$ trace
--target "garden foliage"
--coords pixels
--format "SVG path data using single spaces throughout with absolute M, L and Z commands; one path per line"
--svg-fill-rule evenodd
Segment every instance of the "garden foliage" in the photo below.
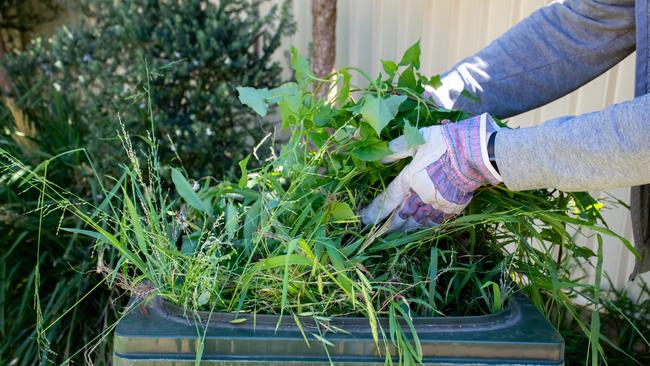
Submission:
M 427 78 L 419 73 L 420 57 L 419 43 L 408 49 L 400 62 L 383 61 L 384 73 L 373 79 L 357 68 L 343 68 L 323 80 L 311 74 L 309 62 L 293 50 L 291 63 L 297 80 L 274 88 L 239 87 L 240 100 L 262 116 L 277 105 L 283 126 L 290 132 L 290 140 L 270 149 L 271 159 L 260 159 L 253 153 L 238 163 L 241 173 L 238 180 L 198 179 L 179 168 L 169 170 L 158 158 L 158 140 L 150 135 L 148 152 L 144 155 L 133 148 L 134 137 L 124 129 L 120 135 L 130 160 L 110 189 L 103 190 L 101 204 L 93 204 L 51 185 L 43 174 L 26 174 L 31 170 L 6 153 L 6 170 L 56 204 L 54 209 L 74 214 L 84 222 L 86 227 L 63 227 L 62 231 L 94 238 L 99 252 L 104 248 L 117 249 L 120 259 L 111 277 L 126 282 L 138 297 L 158 294 L 192 312 L 198 310 L 236 312 L 236 323 L 252 322 L 253 313 L 291 314 L 296 324 L 309 317 L 322 327 L 303 330 L 306 340 L 327 348 L 328 318 L 361 314 L 367 318 L 379 351 L 401 364 L 417 364 L 422 356 L 416 333 L 412 332 L 412 317 L 485 314 L 501 311 L 512 295 L 523 290 L 540 310 L 566 309 L 584 333 L 589 334 L 593 363 L 597 362 L 599 335 L 598 311 L 593 312 L 591 323 L 584 322 L 573 310 L 572 299 L 579 295 L 599 304 L 600 275 L 593 284 L 572 277 L 572 268 L 597 258 L 597 274 L 602 272 L 602 244 L 596 253 L 579 243 L 580 235 L 613 236 L 633 252 L 632 244 L 607 228 L 598 212 L 603 205 L 585 193 L 566 193 L 543 190 L 512 192 L 501 186 L 480 188 L 463 215 L 421 232 L 384 234 L 385 225 L 363 226 L 355 215 L 399 173 L 406 161 L 383 165 L 378 161 L 389 152 L 388 141 L 405 133 L 411 146 L 421 143 L 417 128 L 440 124 L 442 120 L 458 121 L 468 116 L 465 112 L 442 109 L 422 98 L 423 84 L 437 85 L 437 77 Z M 350 83 L 352 73 L 359 73 L 369 85 L 360 87 Z M 388 317 L 388 326 L 382 326 L 378 317 Z M 171 179 L 174 189 L 163 183 Z M 335 95 L 329 100 L 317 95 Z M 319 93 L 324 88 L 333 93 Z
M 201 175 L 220 176 L 232 172 L 232 168 L 266 132 L 260 120 L 238 102 L 235 87 L 242 84 L 258 87 L 276 86 L 280 82 L 281 66 L 270 58 L 278 48 L 283 37 L 292 33 L 295 25 L 290 15 L 290 2 L 285 2 L 271 6 L 268 1 L 228 0 L 213 2 L 196 0 L 188 1 L 144 1 L 80 0 L 84 15 L 79 26 L 72 29 L 63 28 L 51 39 L 37 40 L 25 51 L 8 57 L 6 68 L 14 82 L 19 107 L 37 128 L 44 128 L 57 112 L 50 108 L 50 100 L 60 98 L 66 112 L 83 130 L 86 149 L 95 156 L 98 170 L 114 174 L 116 166 L 114 159 L 121 156 L 121 146 L 115 138 L 118 114 L 132 135 L 143 135 L 148 129 L 146 101 L 136 94 L 146 67 L 154 71 L 149 96 L 153 113 L 157 119 L 157 135 L 161 144 L 161 160 L 167 162 L 179 157 L 188 171 Z
M 10 54 L 3 65 L 13 81 L 13 104 L 0 104 L 0 146 L 18 160 L 32 167 L 40 166 L 52 184 L 93 204 L 98 204 L 104 199 L 103 184 L 115 184 L 110 177 L 121 174 L 119 161 L 125 161 L 122 144 L 116 136 L 121 121 L 135 137 L 135 149 L 145 148 L 152 112 L 158 117 L 154 134 L 161 146 L 161 158 L 168 162 L 179 158 L 192 175 L 224 176 L 233 172 L 238 162 L 265 133 L 263 122 L 237 100 L 236 85 L 251 84 L 260 87 L 271 87 L 279 84 L 280 66 L 271 59 L 282 38 L 295 30 L 289 3 L 252 0 L 194 1 L 146 1 L 80 0 L 83 13 L 78 27 L 61 29 L 50 39 L 36 39 L 26 50 Z M 115 266 L 113 251 L 93 252 L 93 239 L 59 230 L 58 226 L 79 227 L 80 221 L 70 213 L 40 215 L 34 211 L 40 204 L 48 206 L 53 203 L 21 185 L 19 176 L 5 173 L 0 174 L 0 338 L 0 364 L 31 365 L 38 363 L 40 344 L 42 362 L 108 363 L 110 342 L 95 338 L 114 323 L 125 297 L 99 283 L 105 276 L 96 274 L 97 265 Z

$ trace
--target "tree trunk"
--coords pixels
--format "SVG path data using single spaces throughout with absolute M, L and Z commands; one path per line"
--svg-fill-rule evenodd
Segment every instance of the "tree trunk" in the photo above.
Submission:
M 312 0 L 312 26 L 313 48 L 313 71 L 317 77 L 324 77 L 331 73 L 334 68 L 336 53 L 336 0 Z

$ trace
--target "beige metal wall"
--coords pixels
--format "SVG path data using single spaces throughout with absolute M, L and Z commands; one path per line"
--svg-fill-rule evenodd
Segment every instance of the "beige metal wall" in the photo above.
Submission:
M 541 0 L 338 0 L 338 6 L 336 66 L 358 66 L 375 76 L 380 70 L 380 59 L 397 60 L 408 46 L 420 39 L 422 48 L 422 71 L 426 74 L 435 74 L 447 70 L 458 60 L 475 52 L 532 12 L 550 2 Z M 630 99 L 633 95 L 634 56 L 630 56 L 616 67 L 577 91 L 546 106 L 510 119 L 511 126 L 531 126 L 557 116 L 582 113 L 598 110 L 610 104 Z M 613 240 L 608 240 L 605 245 L 605 268 L 618 288 L 630 285 L 627 280 L 633 266 L 634 259 Z M 311 9 L 309 0 L 294 0 L 294 13 L 298 23 L 298 33 L 285 43 L 294 45 L 306 54 L 309 49 L 311 34 Z M 631 240 L 632 236 L 629 214 L 625 208 L 606 209 L 605 214 L 612 229 Z M 604 197 L 611 194 L 625 201 L 629 200 L 628 189 L 618 189 L 607 192 L 594 192 L 597 196 Z M 646 276 L 646 281 L 650 282 L 650 276 Z

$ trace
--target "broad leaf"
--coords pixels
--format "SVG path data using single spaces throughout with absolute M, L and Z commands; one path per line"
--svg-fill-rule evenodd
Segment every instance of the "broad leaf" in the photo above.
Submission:
M 361 113 L 366 122 L 371 126 L 379 136 L 385 126 L 394 118 L 398 111 L 399 105 L 406 100 L 406 96 L 398 96 L 392 95 L 385 99 L 372 95 L 367 95 L 361 109 Z
M 352 209 L 347 203 L 343 202 L 336 201 L 331 205 L 330 209 L 330 213 L 334 221 L 347 221 L 356 220 L 356 215 Z
M 250 158 L 250 155 L 247 155 L 246 158 L 242 159 L 239 163 L 240 171 L 241 169 L 241 174 L 239 182 L 239 188 L 246 188 L 247 186 L 248 179 L 247 164 Z
M 295 73 L 295 78 L 299 84 L 303 85 L 312 74 L 309 60 L 302 56 L 295 47 L 291 47 L 291 67 Z
M 419 129 L 411 125 L 408 120 L 404 120 L 404 135 L 406 139 L 407 143 L 407 147 L 410 149 L 417 146 L 426 143 L 419 130 Z
M 417 83 L 414 72 L 413 71 L 413 67 L 408 67 L 407 69 L 403 71 L 398 80 L 398 87 L 402 88 L 415 89 L 416 89 L 417 85 Z
M 434 89 L 436 89 L 443 85 L 442 84 L 441 78 L 439 74 L 437 75 L 430 76 L 429 83 Z
M 346 104 L 349 98 L 350 94 L 350 85 L 351 75 L 344 69 L 340 70 L 340 74 L 343 78 L 342 84 L 340 87 L 338 95 L 338 106 L 342 106 Z
M 317 112 L 314 114 L 313 118 L 314 126 L 321 127 L 332 126 L 330 122 L 337 115 L 337 111 L 328 106 L 325 105 L 318 108 Z
M 288 82 L 279 86 L 279 87 L 269 90 L 266 100 L 269 103 L 278 104 L 287 108 L 289 112 L 297 114 L 299 113 L 302 106 L 302 94 L 296 83 L 292 82 Z
M 420 66 L 420 56 L 421 52 L 420 47 L 420 41 L 418 40 L 415 44 L 408 48 L 404 54 L 399 64 L 401 66 L 406 66 L 411 65 L 418 70 Z
M 266 99 L 268 95 L 269 91 L 267 88 L 257 89 L 249 87 L 236 87 L 239 94 L 239 100 L 244 104 L 248 106 L 254 110 L 258 115 L 263 116 L 267 115 L 268 107 Z
M 190 184 L 179 170 L 172 168 L 172 180 L 174 184 L 179 195 L 184 199 L 187 204 L 203 213 L 207 214 L 211 214 L 211 208 L 206 203 L 202 201 L 194 191 Z
M 387 60 L 382 60 L 382 65 L 384 70 L 391 80 L 392 78 L 398 70 L 398 66 L 395 62 Z
M 362 146 L 351 151 L 351 155 L 356 158 L 363 161 L 378 161 L 391 153 L 387 142 L 383 141 L 378 142 L 370 145 Z

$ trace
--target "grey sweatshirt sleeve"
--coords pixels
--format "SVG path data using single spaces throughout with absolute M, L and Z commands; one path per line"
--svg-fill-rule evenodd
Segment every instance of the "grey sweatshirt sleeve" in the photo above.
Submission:
M 518 114 L 545 104 L 570 92 L 607 70 L 632 52 L 635 47 L 634 18 L 634 0 L 589 1 L 567 0 L 554 3 L 537 11 L 478 53 L 463 60 L 442 77 L 443 86 L 436 90 L 436 94 L 446 107 L 467 110 L 476 113 L 488 112 L 502 118 Z M 510 130 L 502 129 L 497 135 L 495 146 L 497 162 L 505 184 L 510 189 L 558 188 L 567 191 L 593 190 L 650 183 L 650 96 L 643 96 L 621 104 L 614 105 L 595 113 L 559 118 L 535 127 Z M 460 95 L 464 88 L 479 97 L 480 101 L 475 102 Z
M 538 107 L 556 99 L 578 88 L 618 63 L 635 49 L 635 23 L 634 0 L 568 0 L 561 2 L 555 2 L 538 10 L 512 28 L 479 52 L 462 60 L 449 71 L 441 75 L 442 86 L 436 89 L 436 94 L 445 107 L 460 109 L 476 113 L 487 112 L 500 118 L 506 118 Z M 464 89 L 479 98 L 478 103 L 460 95 Z
M 495 149 L 496 159 L 504 182 L 509 189 L 520 190 L 539 188 L 558 188 L 565 191 L 597 190 L 618 187 L 637 185 L 650 182 L 650 93 L 629 101 L 611 106 L 601 111 L 581 115 L 558 118 L 532 128 L 512 129 L 502 129 L 496 134 Z

